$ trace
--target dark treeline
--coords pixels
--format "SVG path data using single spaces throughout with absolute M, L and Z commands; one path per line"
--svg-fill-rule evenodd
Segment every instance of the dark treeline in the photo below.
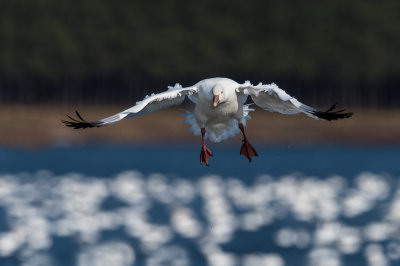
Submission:
M 56 102 L 79 103 L 132 103 L 149 93 L 163 90 L 177 82 L 188 85 L 207 77 L 226 76 L 242 82 L 248 79 L 254 82 L 275 82 L 282 88 L 308 103 L 328 104 L 338 99 L 346 105 L 370 107 L 400 107 L 400 1 L 371 1 L 367 0 L 327 1 L 290 1 L 286 0 L 266 1 L 216 1 L 212 0 L 192 1 L 168 0 L 157 1 L 43 0 L 0 0 L 0 102 L 37 103 Z

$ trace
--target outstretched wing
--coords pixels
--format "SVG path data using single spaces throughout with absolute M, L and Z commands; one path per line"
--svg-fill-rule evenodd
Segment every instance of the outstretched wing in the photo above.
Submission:
M 74 118 L 68 115 L 66 116 L 71 120 L 61 120 L 66 126 L 71 127 L 75 129 L 86 128 L 98 127 L 106 125 L 117 122 L 124 118 L 140 116 L 151 112 L 166 108 L 172 106 L 178 105 L 182 103 L 187 95 L 191 95 L 197 93 L 197 87 L 191 87 L 183 88 L 178 83 L 173 87 L 168 87 L 169 89 L 164 92 L 147 96 L 143 100 L 136 103 L 133 107 L 111 116 L 100 120 L 94 121 L 89 121 L 89 122 L 82 118 L 78 111 L 76 111 L 77 118 Z
M 334 111 L 336 104 L 335 104 L 326 111 L 320 111 L 302 103 L 293 97 L 289 95 L 275 84 L 260 84 L 255 86 L 247 81 L 238 87 L 238 92 L 246 95 L 250 95 L 255 104 L 264 109 L 273 112 L 278 112 L 284 114 L 291 114 L 304 113 L 309 116 L 317 119 L 330 120 L 328 121 L 352 117 L 352 113 L 347 113 L 342 110 Z

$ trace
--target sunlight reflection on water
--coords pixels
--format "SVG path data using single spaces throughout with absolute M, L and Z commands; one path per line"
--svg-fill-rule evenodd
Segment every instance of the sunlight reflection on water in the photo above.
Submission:
M 266 175 L 259 176 L 253 184 L 247 185 L 238 179 L 210 175 L 194 180 L 167 177 L 161 174 L 144 175 L 135 171 L 126 171 L 110 179 L 71 174 L 56 176 L 48 171 L 40 171 L 35 174 L 0 175 L 0 207 L 2 216 L 0 222 L 0 262 L 5 265 L 72 265 L 112 265 L 116 266 L 135 265 L 217 265 L 273 266 L 294 265 L 367 265 L 382 266 L 400 263 L 400 186 L 389 177 L 366 172 L 357 175 L 353 183 L 341 176 L 334 176 L 324 179 L 294 175 L 287 175 L 276 178 Z M 252 238 L 239 238 L 242 232 L 255 233 Z M 66 241 L 66 247 L 59 247 L 58 240 Z M 65 251 L 69 256 L 69 262 L 62 258 Z

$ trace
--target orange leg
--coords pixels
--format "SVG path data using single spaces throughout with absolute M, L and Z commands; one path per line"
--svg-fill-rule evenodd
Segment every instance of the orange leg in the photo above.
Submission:
M 205 143 L 205 128 L 201 128 L 202 140 L 202 149 L 200 155 L 200 164 L 205 163 L 208 167 L 209 163 L 209 157 L 212 156 L 212 153 L 210 149 L 208 148 L 207 147 Z
M 255 149 L 251 146 L 246 137 L 243 124 L 241 123 L 239 123 L 239 128 L 241 131 L 243 135 L 243 141 L 242 139 L 243 144 L 240 151 L 240 154 L 242 154 L 251 162 L 253 156 L 258 156 L 258 154 Z

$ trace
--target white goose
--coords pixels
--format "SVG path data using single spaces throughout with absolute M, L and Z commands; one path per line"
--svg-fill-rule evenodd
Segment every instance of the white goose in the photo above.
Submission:
M 292 114 L 303 113 L 315 119 L 332 120 L 347 118 L 351 117 L 353 113 L 345 113 L 344 110 L 334 111 L 336 104 L 324 112 L 315 109 L 309 106 L 303 104 L 288 94 L 273 83 L 265 85 L 261 84 L 255 86 L 247 81 L 242 85 L 228 78 L 209 78 L 201 81 L 192 86 L 184 88 L 178 84 L 173 87 L 168 87 L 167 91 L 149 96 L 138 102 L 133 107 L 114 115 L 100 120 L 88 122 L 76 111 L 77 119 L 67 116 L 72 120 L 68 121 L 61 120 L 67 126 L 75 129 L 97 127 L 103 126 L 117 122 L 124 118 L 140 116 L 154 111 L 181 104 L 187 95 L 190 100 L 196 104 L 194 112 L 187 111 L 185 123 L 191 124 L 190 130 L 196 135 L 202 135 L 202 147 L 200 157 L 200 163 L 204 163 L 208 166 L 209 162 L 209 158 L 212 154 L 211 150 L 205 145 L 205 138 L 209 138 L 211 141 L 219 142 L 235 135 L 241 131 L 243 135 L 243 144 L 239 153 L 247 157 L 250 162 L 253 156 L 258 156 L 258 154 L 248 141 L 244 131 L 245 121 L 250 119 L 249 112 L 254 110 L 249 108 L 249 105 L 244 105 L 249 95 L 255 104 L 264 109 L 273 112 L 278 112 L 284 114 Z

